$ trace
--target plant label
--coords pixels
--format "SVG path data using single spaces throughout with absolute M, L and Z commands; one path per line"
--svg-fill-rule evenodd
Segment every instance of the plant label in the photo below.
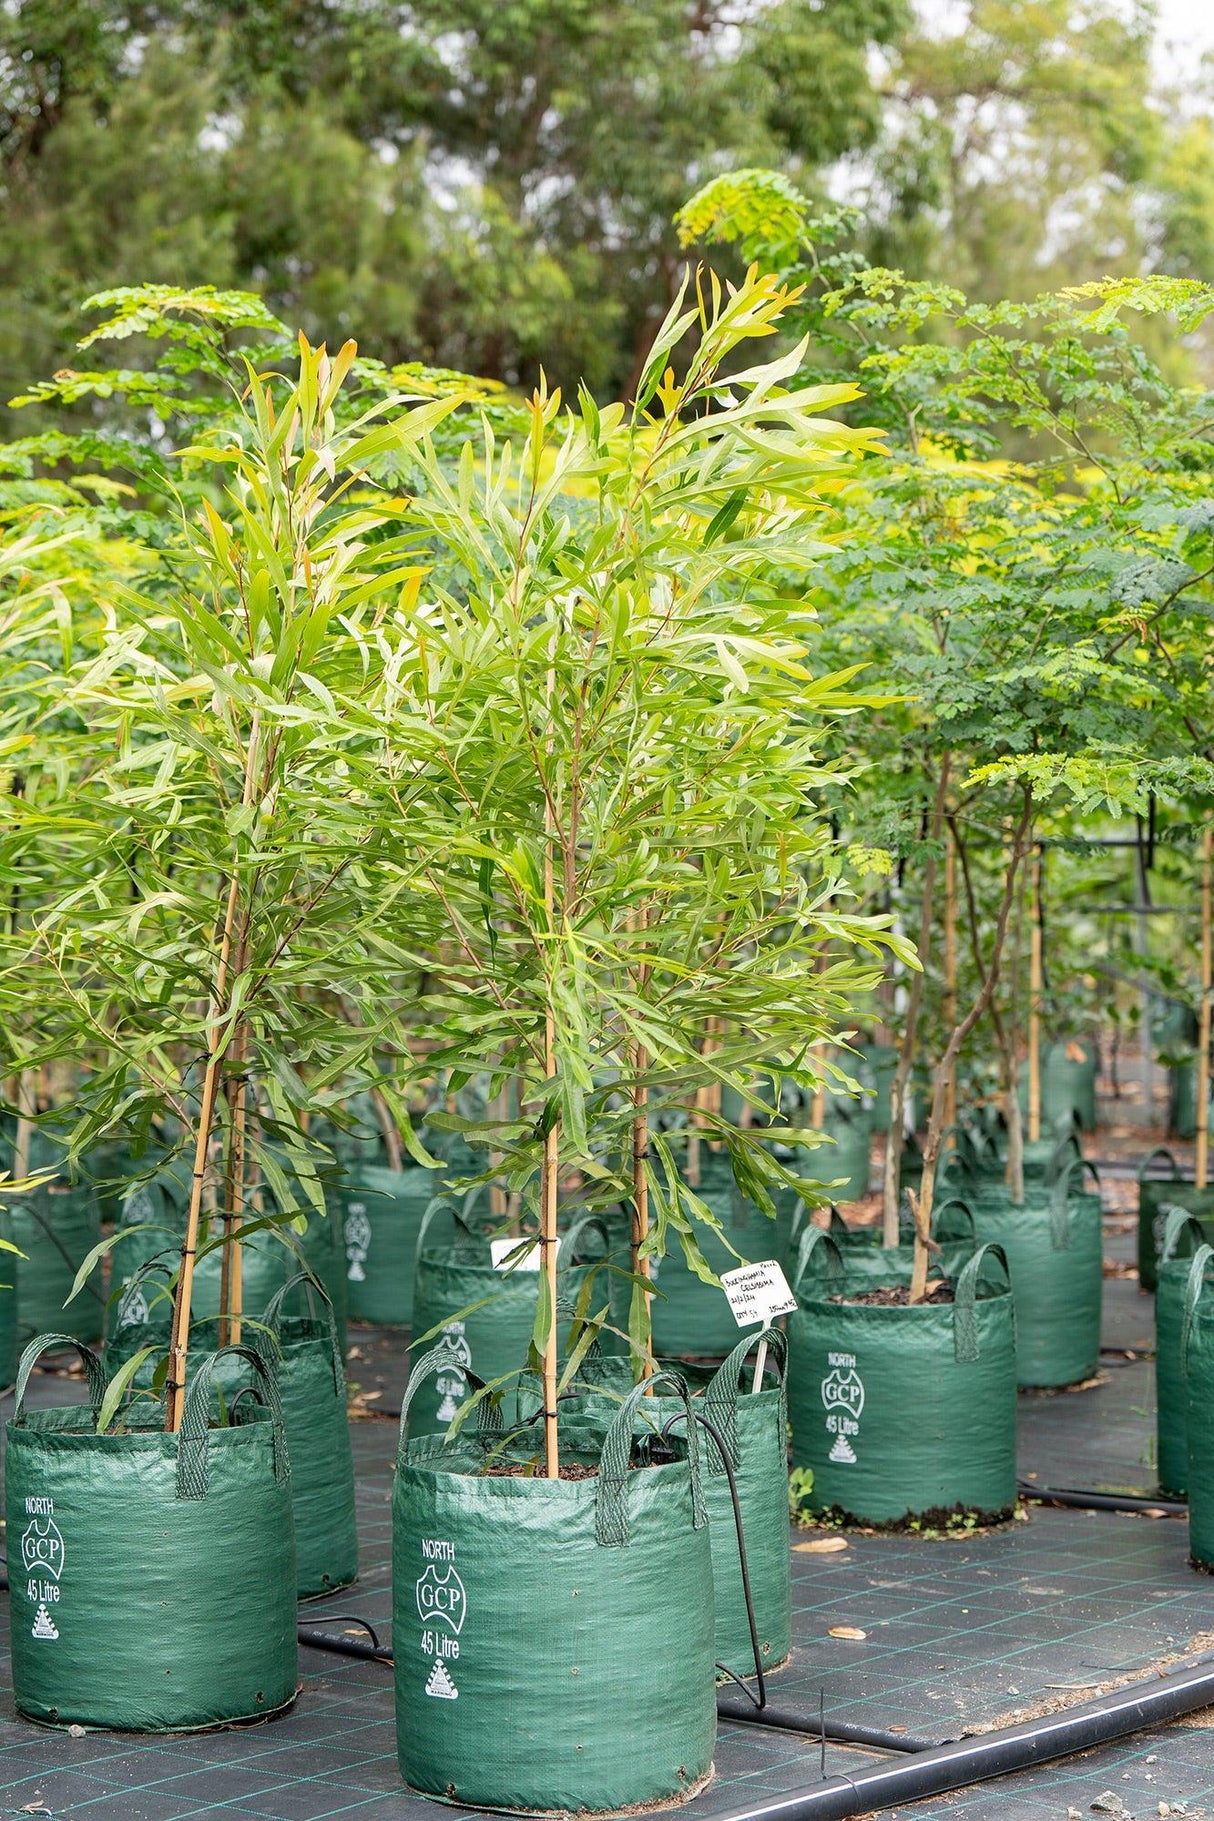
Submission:
M 490 1250 L 493 1269 L 498 1272 L 517 1271 L 539 1272 L 542 1249 L 536 1241 L 527 1242 L 516 1237 L 490 1239 Z M 556 1251 L 559 1259 L 560 1238 L 556 1242 Z
M 721 1273 L 721 1281 L 735 1320 L 740 1328 L 769 1323 L 778 1316 L 795 1311 L 797 1304 L 778 1261 L 770 1260 L 759 1263 L 741 1266 Z

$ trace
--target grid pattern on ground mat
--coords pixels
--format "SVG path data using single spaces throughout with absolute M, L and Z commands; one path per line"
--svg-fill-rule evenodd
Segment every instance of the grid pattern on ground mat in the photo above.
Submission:
M 818 1532 L 793 1532 L 795 1657 L 772 1681 L 772 1699 L 813 1719 L 821 1701 L 830 1717 L 948 1739 L 977 1724 L 1012 1720 L 1036 1707 L 1144 1668 L 1214 1627 L 1214 1585 L 1188 1568 L 1184 1523 L 1031 1507 L 1026 1519 L 995 1532 L 958 1539 L 850 1535 L 844 1549 L 810 1550 Z M 302 1650 L 300 1699 L 291 1713 L 271 1723 L 226 1732 L 170 1738 L 73 1737 L 23 1724 L 14 1718 L 5 1638 L 0 1639 L 0 1819 L 38 1813 L 81 1821 L 172 1821 L 202 1815 L 251 1821 L 329 1821 L 330 1816 L 418 1821 L 434 1807 L 402 1790 L 396 1766 L 391 1676 L 386 1666 Z M 1214 1728 L 1177 1726 L 1082 1758 L 899 1811 L 977 1821 L 1031 1821 L 1081 1810 L 1111 1788 L 1140 1821 L 1177 1802 L 1214 1821 Z M 1021 1399 L 1021 1466 L 1041 1482 L 1151 1487 L 1149 1362 L 1106 1363 L 1102 1383 L 1080 1393 Z M 351 1377 L 362 1379 L 355 1401 L 368 1415 L 353 1425 L 363 1572 L 358 1587 L 301 1609 L 302 1622 L 342 1630 L 355 1612 L 390 1640 L 390 1490 L 406 1337 L 354 1330 Z M 689 1807 L 706 1821 L 760 1805 L 817 1781 L 824 1766 L 816 1738 L 727 1724 L 720 1729 L 715 1783 Z M 1150 1308 L 1130 1280 L 1106 1281 L 1106 1334 L 1124 1349 L 1150 1338 Z M 37 1404 L 77 1401 L 83 1389 L 74 1378 L 40 1373 L 31 1388 Z M 874 1756 L 829 1745 L 824 1773 L 853 1775 Z M 838 1628 L 864 1632 L 863 1638 L 831 1637 Z M 7 1602 L 0 1601 L 0 1630 L 7 1626 Z

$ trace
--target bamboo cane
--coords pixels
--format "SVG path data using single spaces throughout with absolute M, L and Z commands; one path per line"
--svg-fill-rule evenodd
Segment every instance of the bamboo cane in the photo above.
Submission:
M 208 1052 L 196 1132 L 186 1230 L 181 1253 L 182 1261 L 174 1303 L 166 1391 L 166 1432 L 178 1432 L 183 1414 L 193 1286 L 207 1161 L 221 1072 L 234 1034 L 222 1035 L 222 1016 L 226 998 L 240 888 L 239 870 L 234 861 L 225 904 L 209 1031 Z M 251 804 L 258 746 L 259 718 L 255 709 L 246 752 L 242 804 Z
M 223 1243 L 221 1259 L 219 1346 L 240 1345 L 243 1296 L 242 1248 L 239 1237 L 243 1211 L 245 1172 L 247 1093 L 245 1070 L 247 1031 L 243 1020 L 232 1044 L 232 1054 L 238 1071 L 228 1086 L 229 1114 L 228 1154 L 225 1165 L 223 1224 Z
M 647 1168 L 648 1150 L 648 1087 L 642 1078 L 648 1066 L 648 1053 L 643 1043 L 635 1045 L 633 1061 L 634 1070 L 632 1140 L 632 1189 L 631 1266 L 633 1273 L 648 1281 L 651 1275 L 649 1258 L 641 1256 L 641 1247 L 649 1232 L 649 1213 Z M 647 1381 L 653 1374 L 652 1339 L 642 1363 L 641 1378 Z M 649 979 L 649 968 L 643 961 L 638 973 L 638 993 L 643 997 Z M 646 1334 L 650 1333 L 652 1298 L 650 1292 L 644 1291 Z M 643 934 L 648 928 L 648 911 L 641 910 L 638 926 Z
M 19 1182 L 28 1178 L 32 1137 L 34 1126 L 34 1116 L 37 1110 L 36 1095 L 36 1075 L 34 1071 L 24 1069 L 18 1077 L 17 1088 L 17 1101 L 18 1115 L 16 1127 L 14 1158 L 14 1179 Z
M 1028 1049 L 1029 1079 L 1028 1086 L 1029 1140 L 1035 1144 L 1041 1137 L 1041 1023 L 1040 1013 L 1043 987 L 1043 953 L 1041 911 L 1041 858 L 1039 853 L 1034 862 L 1032 896 L 1030 940 L 1030 1005 L 1028 1027 Z
M 542 1377 L 544 1413 L 545 1476 L 559 1479 L 559 1447 L 557 1401 L 558 1375 L 557 1282 L 557 1200 L 559 1157 L 559 1123 L 554 1115 L 545 1128 L 541 1174 L 541 1238 L 542 1264 L 546 1282 L 549 1323 L 545 1340 Z M 545 838 L 543 892 L 546 933 L 550 944 L 555 917 L 555 897 L 553 849 L 555 818 L 551 788 L 545 790 L 544 830 Z M 552 1084 L 556 1071 L 555 1016 L 550 979 L 545 998 L 544 1066 L 546 1083 Z M 555 683 L 555 643 L 546 679 L 546 697 L 550 727 Z M 553 751 L 553 738 L 550 730 L 545 744 L 548 755 Z
M 1214 828 L 1208 821 L 1203 832 L 1201 898 L 1201 991 L 1196 1085 L 1197 1115 L 1195 1173 L 1195 1185 L 1202 1190 L 1207 1186 L 1209 1153 L 1208 1117 L 1209 1113 L 1211 1013 L 1211 992 L 1214 985 L 1214 936 L 1212 932 L 1212 901 L 1214 897 L 1214 865 Z

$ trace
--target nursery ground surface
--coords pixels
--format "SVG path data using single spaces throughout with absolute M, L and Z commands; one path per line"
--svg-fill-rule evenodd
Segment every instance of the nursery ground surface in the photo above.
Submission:
M 1029 1506 L 1019 1521 L 988 1534 L 942 1538 L 859 1534 L 793 1530 L 794 1661 L 770 1680 L 772 1701 L 813 1718 L 823 1700 L 828 1717 L 944 1740 L 1089 1698 L 1107 1685 L 1214 1646 L 1214 1582 L 1188 1567 L 1184 1521 Z M 307 1649 L 301 1651 L 302 1694 L 290 1715 L 261 1727 L 154 1739 L 43 1731 L 14 1718 L 5 1637 L 0 1643 L 0 1816 L 45 1815 L 103 1821 L 170 1821 L 191 1816 L 243 1817 L 250 1821 L 415 1821 L 435 1808 L 405 1793 L 397 1780 L 390 1668 Z M 1152 1308 L 1131 1277 L 1113 1274 L 1105 1282 L 1105 1351 L 1098 1382 L 1068 1394 L 1021 1396 L 1021 1475 L 1032 1486 L 1153 1491 Z M 997 1821 L 1094 1814 L 1214 1819 L 1214 1709 L 1102 1751 L 891 1812 Z M 403 1362 L 403 1336 L 356 1328 L 350 1367 L 359 1419 L 354 1427 L 364 1574 L 357 1588 L 301 1610 L 302 1621 L 342 1633 L 355 1613 L 390 1638 L 390 1480 Z M 749 1809 L 817 1781 L 824 1766 L 816 1739 L 722 1724 L 714 1784 L 689 1809 L 706 1820 Z M 852 1774 L 879 1761 L 875 1754 L 827 1745 L 824 1772 Z M 1127 1221 L 1108 1221 L 1109 1272 L 1124 1271 L 1134 1246 Z M 77 1401 L 77 1381 L 43 1373 L 33 1388 L 38 1404 Z M 7 1628 L 7 1600 L 0 1596 L 0 1626 Z

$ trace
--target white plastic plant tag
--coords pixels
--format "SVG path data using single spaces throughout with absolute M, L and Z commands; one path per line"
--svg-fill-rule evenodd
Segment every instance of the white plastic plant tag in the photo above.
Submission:
M 492 1238 L 489 1242 L 493 1269 L 498 1272 L 519 1271 L 536 1272 L 540 1270 L 542 1249 L 538 1242 L 532 1241 L 524 1252 L 522 1248 L 526 1242 L 521 1237 Z M 559 1259 L 560 1238 L 555 1241 L 556 1254 Z
M 768 1323 L 780 1315 L 794 1311 L 798 1307 L 779 1261 L 771 1260 L 737 1267 L 721 1273 L 721 1281 L 734 1317 L 740 1328 Z

